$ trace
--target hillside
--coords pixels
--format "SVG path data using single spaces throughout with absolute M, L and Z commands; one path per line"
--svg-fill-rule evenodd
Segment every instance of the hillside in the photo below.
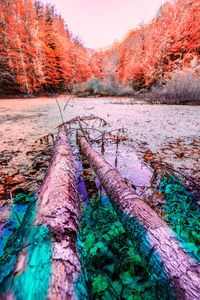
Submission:
M 0 92 L 5 95 L 12 94 L 34 94 L 71 92 L 76 85 L 75 93 L 86 96 L 91 94 L 106 95 L 133 95 L 138 92 L 154 91 L 154 96 L 168 98 L 172 103 L 173 98 L 179 98 L 180 102 L 196 101 L 200 100 L 200 26 L 199 21 L 200 17 L 199 0 L 191 0 L 167 2 L 162 6 L 156 16 L 150 23 L 142 25 L 128 33 L 123 41 L 115 43 L 105 50 L 94 51 L 93 49 L 85 48 L 79 40 L 70 33 L 67 26 L 61 16 L 57 14 L 54 7 L 49 4 L 45 6 L 38 1 L 28 0 L 24 1 L 20 0 L 2 2 L 0 6 Z M 166 85 L 165 90 L 157 93 L 157 88 Z

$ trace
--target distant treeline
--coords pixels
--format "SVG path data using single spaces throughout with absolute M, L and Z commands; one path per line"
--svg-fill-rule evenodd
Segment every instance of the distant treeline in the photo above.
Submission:
M 89 95 L 95 94 L 104 95 L 132 95 L 136 92 L 153 92 L 153 96 L 173 102 L 175 97 L 182 97 L 180 101 L 200 100 L 200 11 L 199 0 L 176 0 L 163 4 L 154 19 L 148 24 L 142 24 L 134 30 L 130 31 L 122 42 L 113 44 L 107 49 L 94 52 L 90 51 L 84 47 L 79 40 L 70 33 L 61 16 L 57 15 L 53 6 L 42 4 L 38 1 L 28 0 L 1 0 L 0 5 L 0 89 L 5 92 L 11 91 L 27 93 L 58 92 L 71 92 L 73 87 L 76 94 Z
M 155 18 L 148 25 L 140 25 L 137 29 L 130 31 L 122 42 L 114 44 L 106 50 L 94 53 L 92 57 L 93 76 L 102 79 L 103 82 L 110 83 L 111 86 L 121 90 L 126 89 L 130 92 L 130 88 L 136 91 L 153 91 L 154 96 L 162 97 L 170 101 L 181 95 L 182 99 L 180 101 L 200 100 L 200 4 L 200 0 L 174 0 L 176 1 L 167 2 L 161 6 Z M 163 90 L 158 92 L 158 88 L 165 86 Z
M 96 67 L 93 71 L 96 77 L 102 78 L 112 76 L 111 79 L 116 82 L 120 82 L 124 85 L 131 83 L 136 90 L 147 89 L 156 84 L 164 81 L 170 77 L 171 73 L 178 69 L 183 70 L 191 67 L 191 62 L 195 64 L 199 63 L 200 53 L 200 4 L 199 0 L 177 0 L 172 3 L 166 2 L 161 8 L 152 22 L 146 25 L 142 25 L 138 28 L 129 32 L 126 38 L 120 43 L 115 43 L 107 50 L 103 52 L 95 53 L 92 58 L 96 60 Z

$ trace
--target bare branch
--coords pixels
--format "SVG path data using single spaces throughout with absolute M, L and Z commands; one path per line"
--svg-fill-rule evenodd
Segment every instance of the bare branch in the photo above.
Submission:
M 179 174 L 189 181 L 191 182 L 199 188 L 200 188 L 200 184 L 197 183 L 197 182 L 185 175 L 181 172 L 166 164 L 162 162 L 158 161 L 151 161 L 150 164 L 155 164 L 153 163 L 161 165 Z

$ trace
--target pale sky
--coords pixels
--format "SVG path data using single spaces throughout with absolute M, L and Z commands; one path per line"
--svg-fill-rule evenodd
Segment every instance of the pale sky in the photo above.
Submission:
M 74 35 L 78 35 L 86 47 L 94 49 L 106 47 L 110 45 L 116 40 L 121 41 L 128 31 L 137 27 L 141 22 L 148 23 L 155 15 L 159 8 L 167 0 L 43 0 L 43 2 L 47 2 L 54 3 L 57 11 L 60 12 L 66 23 L 70 31 L 72 31 Z

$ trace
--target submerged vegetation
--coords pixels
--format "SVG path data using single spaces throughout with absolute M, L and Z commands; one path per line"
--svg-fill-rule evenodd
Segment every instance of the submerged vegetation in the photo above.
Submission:
M 80 230 L 78 240 L 78 247 L 83 270 L 76 285 L 78 294 L 81 299 L 126 299 L 130 300 L 135 299 L 157 299 L 155 283 L 144 267 L 141 257 L 137 253 L 132 243 L 129 239 L 117 215 L 107 197 L 92 199 L 90 203 L 85 207 L 83 215 L 80 222 Z M 84 298 L 82 294 L 85 289 L 88 298 Z
M 180 239 L 185 242 L 185 246 L 192 251 L 195 255 L 200 261 L 200 230 L 199 226 L 200 214 L 200 207 L 197 205 L 195 197 L 192 196 L 190 191 L 188 191 L 186 186 L 182 183 L 180 179 L 171 176 L 169 177 L 164 177 L 160 185 L 160 189 L 166 201 L 165 208 L 165 216 L 166 220 L 174 231 L 175 231 Z
M 36 203 L 36 199 L 35 195 L 30 194 L 24 191 L 16 195 L 10 217 L 4 224 L 3 228 L 1 230 L 2 235 L 0 239 L 0 299 L 10 289 L 12 289 L 16 299 L 20 300 L 25 299 L 38 299 L 39 294 L 41 299 L 45 300 L 48 288 L 50 275 L 51 264 L 50 260 L 51 250 L 50 235 L 48 229 L 43 226 L 33 226 L 32 223 L 35 215 Z M 25 268 L 23 270 L 23 262 L 20 266 L 19 259 L 19 254 L 25 250 L 27 249 L 27 263 Z M 14 271 L 18 264 L 18 269 L 15 275 Z
M 11 208 L 12 212 L 8 220 L 6 218 L 1 228 L 0 247 L 0 295 L 6 292 L 10 287 L 12 280 L 13 275 L 12 274 L 15 263 L 20 252 L 23 248 L 27 238 L 29 236 L 31 228 L 34 215 L 35 207 L 35 196 L 25 193 L 20 193 L 16 198 L 16 200 Z

